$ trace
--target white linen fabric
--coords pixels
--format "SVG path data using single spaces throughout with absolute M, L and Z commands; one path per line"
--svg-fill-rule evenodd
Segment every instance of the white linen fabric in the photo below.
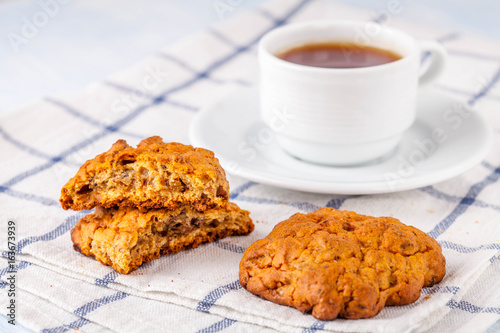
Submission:
M 0 117 L 0 218 L 1 224 L 0 303 L 4 313 L 9 301 L 10 276 L 15 275 L 16 320 L 28 329 L 45 332 L 62 332 L 75 329 L 87 332 L 173 332 L 260 331 L 313 332 L 322 330 L 336 332 L 466 332 L 492 330 L 500 319 L 500 155 L 500 90 L 500 43 L 458 31 L 439 31 L 398 20 L 397 15 L 379 15 L 326 1 L 276 0 L 196 34 L 162 50 L 134 66 L 75 93 L 47 98 Z M 326 18 L 331 19 L 356 19 L 399 28 L 417 37 L 438 40 L 448 49 L 450 60 L 446 71 L 434 86 L 485 117 L 494 129 L 494 146 L 484 162 L 462 175 L 441 183 L 415 190 L 383 195 L 346 196 L 295 192 L 256 183 L 230 176 L 231 200 L 250 212 L 257 228 L 248 236 L 227 238 L 195 249 L 160 258 L 125 276 L 73 250 L 69 231 L 86 212 L 63 211 L 58 202 L 61 188 L 83 162 L 106 150 L 118 139 L 126 139 L 132 146 L 148 136 L 159 135 L 166 141 L 189 143 L 188 126 L 199 108 L 231 94 L 241 87 L 258 83 L 256 45 L 264 32 L 286 23 Z M 388 307 L 372 319 L 319 321 L 294 309 L 268 302 L 245 291 L 238 282 L 238 265 L 245 248 L 270 232 L 275 224 L 298 212 L 309 212 L 325 206 L 376 216 L 393 216 L 428 233 L 440 243 L 447 261 L 447 274 L 442 282 L 430 288 L 424 288 L 420 300 L 408 306 Z M 15 263 L 9 262 L 8 221 L 15 223 Z

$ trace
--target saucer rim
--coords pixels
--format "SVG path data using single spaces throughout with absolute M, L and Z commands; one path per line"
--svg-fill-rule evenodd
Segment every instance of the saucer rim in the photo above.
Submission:
M 297 191 L 316 193 L 353 195 L 376 194 L 392 193 L 415 189 L 430 185 L 456 177 L 480 163 L 491 149 L 493 142 L 493 131 L 483 116 L 476 111 L 470 114 L 477 119 L 480 127 L 486 131 L 484 140 L 473 155 L 465 156 L 461 163 L 447 166 L 443 168 L 422 174 L 409 176 L 402 182 L 392 188 L 387 185 L 387 181 L 343 182 L 324 180 L 325 181 L 285 177 L 282 177 L 242 166 L 236 170 L 226 169 L 226 173 L 264 184 Z M 204 147 L 203 131 L 197 130 L 203 127 L 203 118 L 207 115 L 212 115 L 222 103 L 235 95 L 243 95 L 251 90 L 257 90 L 259 86 L 250 86 L 238 90 L 209 105 L 202 108 L 193 119 L 189 128 L 189 138 L 193 145 Z M 215 156 L 220 160 L 222 165 L 231 160 L 230 156 Z M 450 99 L 456 100 L 456 98 L 445 94 L 430 86 L 428 90 L 434 91 Z M 416 120 L 425 119 L 422 115 L 417 114 Z M 340 168 L 333 166 L 323 166 L 334 170 Z M 253 123 L 243 126 L 248 129 Z

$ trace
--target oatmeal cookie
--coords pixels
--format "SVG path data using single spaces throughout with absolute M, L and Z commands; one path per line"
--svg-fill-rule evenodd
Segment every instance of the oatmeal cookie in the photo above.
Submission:
M 110 150 L 85 162 L 74 177 L 62 188 L 60 202 L 64 209 L 83 210 L 88 210 L 98 206 L 109 208 L 116 206 L 125 207 L 148 208 L 168 208 L 172 209 L 184 205 L 191 205 L 201 211 L 212 208 L 222 207 L 228 202 L 229 186 L 224 171 L 212 152 L 208 150 L 178 143 L 164 143 L 160 137 L 156 136 L 141 141 L 136 148 L 131 147 L 123 140 L 119 140 L 112 146 Z
M 257 241 L 247 249 L 241 261 L 239 277 L 241 285 L 252 293 L 279 304 L 292 306 L 305 313 L 310 311 L 315 318 L 323 320 L 331 320 L 337 317 L 352 319 L 373 317 L 381 311 L 385 305 L 405 305 L 416 301 L 420 296 L 422 287 L 429 287 L 441 281 L 445 274 L 445 261 L 440 245 L 428 235 L 416 228 L 406 225 L 391 217 L 370 217 L 347 211 L 341 211 L 330 208 L 322 208 L 306 215 L 298 213 L 279 223 L 267 237 Z
M 184 206 L 173 210 L 161 209 L 142 210 L 134 208 L 109 209 L 98 207 L 94 213 L 84 216 L 71 231 L 71 238 L 74 244 L 74 249 L 88 256 L 94 257 L 103 264 L 112 266 L 117 272 L 127 274 L 136 269 L 142 264 L 147 263 L 163 254 L 177 253 L 182 250 L 196 247 L 203 243 L 211 242 L 232 235 L 242 235 L 250 233 L 254 227 L 248 211 L 242 210 L 234 203 L 228 203 L 224 209 L 212 209 L 200 212 L 189 206 Z

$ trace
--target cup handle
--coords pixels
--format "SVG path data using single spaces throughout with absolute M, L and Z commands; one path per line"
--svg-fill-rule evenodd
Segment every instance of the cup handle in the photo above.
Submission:
M 421 87 L 427 85 L 436 79 L 441 75 L 444 70 L 447 60 L 447 51 L 442 45 L 437 42 L 424 40 L 419 42 L 421 48 L 422 56 L 422 60 L 427 56 L 431 55 L 431 62 L 429 66 L 426 71 L 422 73 L 419 80 L 419 84 Z

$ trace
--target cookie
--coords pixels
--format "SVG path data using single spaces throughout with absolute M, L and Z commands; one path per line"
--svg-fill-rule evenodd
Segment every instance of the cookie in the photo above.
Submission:
M 164 143 L 160 137 L 156 136 L 141 141 L 136 148 L 131 147 L 123 140 L 119 140 L 112 146 L 110 150 L 85 162 L 74 177 L 62 188 L 60 202 L 64 209 L 83 210 L 89 210 L 98 206 L 109 208 L 116 206 L 125 207 L 148 208 L 167 208 L 171 209 L 184 205 L 190 205 L 201 211 L 212 208 L 222 207 L 228 202 L 229 186 L 224 171 L 212 152 L 208 150 L 178 143 Z
M 352 319 L 373 317 L 381 311 L 385 305 L 405 305 L 416 301 L 420 296 L 422 287 L 429 287 L 441 281 L 445 274 L 445 261 L 440 245 L 428 235 L 416 228 L 406 225 L 391 217 L 372 217 L 330 208 L 322 208 L 306 215 L 298 213 L 279 223 L 267 237 L 252 244 L 245 252 L 240 264 L 239 278 L 241 285 L 250 292 L 276 303 L 294 307 L 304 313 L 311 312 L 314 317 L 321 320 L 331 320 L 337 317 Z
M 169 254 L 176 253 L 182 250 L 196 247 L 203 243 L 211 242 L 232 235 L 242 235 L 250 233 L 254 227 L 248 211 L 242 210 L 235 204 L 229 202 L 224 209 L 212 209 L 201 212 L 189 206 L 184 206 L 173 210 L 161 209 L 142 210 L 134 208 L 109 209 L 98 207 L 94 213 L 84 216 L 71 231 L 71 238 L 74 244 L 74 250 L 93 257 L 103 264 L 112 266 L 117 272 L 127 274 L 136 269 L 141 265 L 159 257 L 163 254 Z

